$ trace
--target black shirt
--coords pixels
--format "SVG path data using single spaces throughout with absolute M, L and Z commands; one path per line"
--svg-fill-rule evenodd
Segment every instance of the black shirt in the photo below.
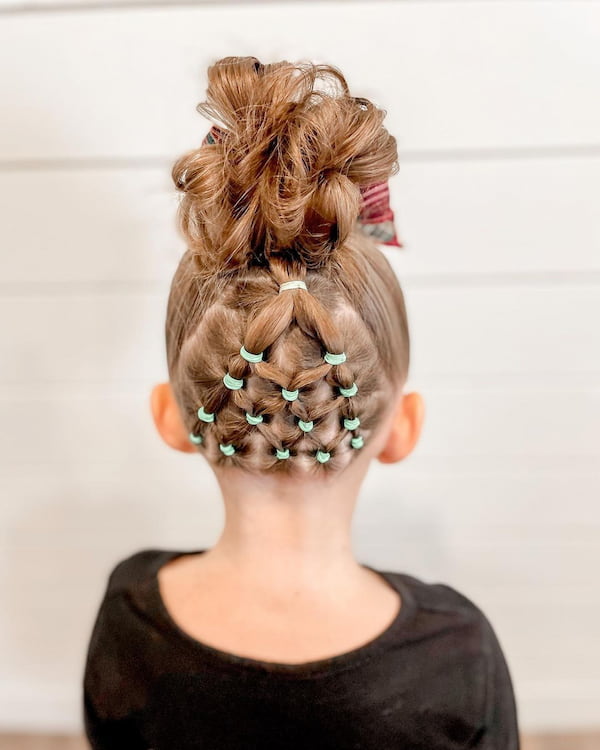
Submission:
M 110 574 L 90 638 L 83 682 L 83 711 L 86 736 L 94 750 L 438 750 L 473 748 L 489 750 L 519 750 L 517 715 L 510 675 L 499 642 L 486 616 L 467 598 L 448 585 L 427 583 L 404 573 L 376 571 L 401 594 L 401 607 L 395 619 L 379 636 L 358 648 L 331 658 L 291 665 L 260 661 L 224 652 L 200 642 L 180 629 L 167 611 L 159 591 L 157 572 L 164 563 L 180 555 L 201 553 L 202 549 L 185 551 L 144 549 L 119 562 Z

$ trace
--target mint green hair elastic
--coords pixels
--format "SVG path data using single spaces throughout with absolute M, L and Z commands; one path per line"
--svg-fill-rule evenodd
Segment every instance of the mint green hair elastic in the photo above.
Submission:
M 360 419 L 357 417 L 355 417 L 351 419 L 347 418 L 344 418 L 343 423 L 345 428 L 349 430 L 353 430 L 357 428 L 360 424 Z
M 229 389 L 236 390 L 242 388 L 243 384 L 243 379 L 237 379 L 233 377 L 227 372 L 223 378 L 223 382 Z
M 189 436 L 189 440 L 193 443 L 197 445 L 202 443 L 203 440 L 202 435 L 197 435 L 190 431 Z
M 351 442 L 352 448 L 358 449 L 362 447 L 363 447 L 364 443 L 363 437 L 362 436 L 352 437 Z
M 225 444 L 220 443 L 219 445 L 220 449 L 225 455 L 230 456 L 234 454 L 235 452 L 235 447 L 231 444 Z
M 243 345 L 242 345 L 240 349 L 240 354 L 247 362 L 255 363 L 263 360 L 263 352 L 256 354 L 247 351 Z
M 283 398 L 289 401 L 297 400 L 299 393 L 298 389 L 291 391 L 284 388 L 281 389 L 281 390 Z
M 342 353 L 337 354 L 326 352 L 324 356 L 324 360 L 328 363 L 332 365 L 337 365 L 341 364 L 346 361 L 346 356 L 345 352 L 340 352 Z
M 358 390 L 358 386 L 354 382 L 351 387 L 347 388 L 339 387 L 339 390 L 340 394 L 346 397 L 350 397 L 355 395 L 356 394 Z
M 279 293 L 286 290 L 291 289 L 302 289 L 306 290 L 307 288 L 305 282 L 301 280 L 294 280 L 288 281 L 280 284 L 279 289 Z
M 319 462 L 323 463 L 328 461 L 330 458 L 330 453 L 319 450 L 318 450 L 316 454 L 316 458 Z
M 306 422 L 300 419 L 298 421 L 298 427 L 305 432 L 310 432 L 313 428 L 315 423 L 311 420 Z
M 215 418 L 214 413 L 209 413 L 205 412 L 203 407 L 200 406 L 197 413 L 199 419 L 205 422 L 214 422 Z
M 276 454 L 278 459 L 285 459 L 289 458 L 290 455 L 288 447 L 283 450 L 276 449 Z
M 248 423 L 252 425 L 256 425 L 262 422 L 263 420 L 263 416 L 261 415 L 253 415 L 247 412 L 246 413 L 246 419 Z

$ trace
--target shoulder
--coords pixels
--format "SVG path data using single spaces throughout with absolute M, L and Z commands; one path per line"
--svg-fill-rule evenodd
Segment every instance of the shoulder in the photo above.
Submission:
M 439 622 L 441 628 L 451 625 L 464 629 L 471 634 L 473 645 L 486 654 L 492 656 L 499 650 L 499 642 L 488 617 L 479 605 L 466 595 L 452 586 L 441 582 L 429 582 L 417 577 L 404 573 L 393 573 L 396 577 L 413 598 L 417 609 L 422 613 Z
M 464 594 L 448 584 L 440 582 L 429 582 L 417 577 L 404 573 L 395 573 L 395 575 L 405 587 L 409 588 L 420 608 L 440 612 L 457 612 L 471 615 L 478 617 L 483 615 L 481 609 L 469 598 Z
M 139 685 L 143 675 L 143 661 L 137 650 L 144 647 L 145 639 L 144 629 L 146 622 L 139 614 L 140 603 L 143 599 L 140 585 L 148 576 L 163 550 L 147 548 L 137 551 L 112 563 L 105 590 L 98 607 L 88 642 L 83 679 L 83 685 L 86 704 L 86 721 L 97 723 L 110 717 L 123 716 L 130 708 L 131 695 L 142 695 Z
M 449 653 L 464 663 L 484 665 L 485 680 L 491 681 L 494 674 L 505 674 L 505 683 L 510 686 L 510 679 L 503 649 L 497 634 L 487 615 L 478 604 L 465 594 L 448 584 L 439 582 L 428 582 L 416 577 L 403 573 L 394 573 L 400 589 L 405 591 L 418 615 L 414 619 L 414 626 L 421 637 L 445 644 L 443 653 Z
M 483 721 L 486 734 L 485 747 L 504 748 L 518 748 L 518 731 L 517 712 L 510 670 L 499 638 L 486 613 L 468 596 L 448 584 L 437 582 L 430 582 L 402 573 L 395 573 L 400 588 L 407 593 L 417 614 L 414 626 L 421 642 L 429 639 L 428 655 L 435 654 L 435 658 L 438 680 L 441 664 L 458 666 L 465 693 L 480 696 L 482 701 Z M 432 640 L 437 642 L 437 646 L 432 645 Z
M 103 592 L 100 598 L 92 633 L 91 641 L 92 645 L 106 634 L 113 631 L 118 634 L 122 628 L 123 622 L 129 618 L 129 613 L 136 591 L 140 591 L 140 585 L 150 576 L 154 565 L 159 565 L 159 556 L 166 554 L 164 550 L 147 548 L 142 549 L 116 561 L 109 569 L 108 578 L 105 583 Z
M 168 557 L 173 551 L 156 548 L 143 548 L 114 563 L 109 573 L 106 591 L 106 597 L 125 591 L 147 579 L 153 572 L 162 559 Z
M 131 641 L 133 632 L 141 621 L 136 615 L 143 602 L 143 582 L 147 580 L 155 566 L 160 564 L 159 558 L 170 553 L 166 550 L 147 548 L 137 551 L 115 562 L 110 570 L 104 592 L 99 603 L 88 646 L 88 662 L 97 655 L 115 654 L 123 641 Z

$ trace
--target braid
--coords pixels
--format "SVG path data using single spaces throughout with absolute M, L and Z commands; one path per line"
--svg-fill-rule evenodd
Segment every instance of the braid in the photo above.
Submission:
M 322 465 L 331 461 L 335 464 L 336 453 L 341 443 L 346 440 L 353 448 L 361 448 L 365 441 L 359 431 L 361 422 L 351 398 L 359 391 L 351 369 L 346 363 L 343 336 L 337 328 L 329 311 L 311 292 L 302 278 L 302 287 L 273 295 L 258 314 L 250 319 L 242 345 L 227 359 L 228 368 L 211 400 L 198 407 L 196 424 L 189 438 L 195 445 L 206 446 L 206 431 L 211 429 L 222 455 L 221 462 L 236 455 L 238 460 L 247 454 L 254 437 L 259 433 L 273 457 L 271 465 L 305 454 Z M 322 350 L 323 362 L 319 365 L 291 372 L 265 358 L 265 353 L 294 323 L 311 336 Z M 259 400 L 253 400 L 245 386 L 249 378 L 260 378 L 269 388 Z M 312 404 L 303 398 L 304 394 L 315 390 L 322 381 L 332 390 L 328 399 Z M 339 429 L 333 434 L 323 434 L 319 427 L 333 411 L 339 415 Z M 270 277 L 278 288 L 292 280 L 287 271 L 276 265 L 271 270 Z M 285 418 L 287 429 L 276 435 L 270 420 L 276 414 Z M 227 404 L 239 412 L 237 420 L 231 420 L 231 413 L 223 410 Z

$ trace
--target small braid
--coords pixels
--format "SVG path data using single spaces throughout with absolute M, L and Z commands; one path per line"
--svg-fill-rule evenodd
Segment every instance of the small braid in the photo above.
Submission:
M 339 445 L 350 436 L 349 445 L 355 449 L 364 445 L 363 436 L 357 433 L 362 421 L 355 411 L 351 395 L 343 395 L 342 390 L 354 395 L 359 391 L 343 347 L 343 337 L 337 328 L 329 311 L 319 300 L 311 295 L 308 286 L 303 287 L 272 296 L 261 310 L 250 319 L 244 339 L 238 351 L 229 356 L 217 398 L 212 399 L 211 411 L 207 411 L 207 404 L 198 405 L 197 419 L 189 440 L 200 447 L 206 447 L 206 431 L 213 429 L 221 454 L 221 463 L 232 458 L 236 463 L 245 454 L 256 435 L 260 434 L 273 456 L 272 465 L 295 458 L 303 451 L 321 465 L 334 461 Z M 323 363 L 302 369 L 290 374 L 264 355 L 295 321 L 303 331 L 309 331 L 322 348 Z M 303 391 L 324 382 L 333 390 L 330 398 L 317 404 L 307 404 L 302 397 Z M 245 386 L 249 378 L 259 378 L 272 388 L 258 403 L 253 400 Z M 319 427 L 325 417 L 335 411 L 339 413 L 339 429 L 330 437 L 321 436 Z M 278 414 L 292 415 L 294 422 L 279 437 L 270 426 L 270 418 Z M 221 424 L 220 415 L 228 405 L 240 411 L 235 426 L 228 415 Z M 286 273 L 277 273 L 277 266 L 271 277 L 274 285 L 279 288 L 291 280 Z

